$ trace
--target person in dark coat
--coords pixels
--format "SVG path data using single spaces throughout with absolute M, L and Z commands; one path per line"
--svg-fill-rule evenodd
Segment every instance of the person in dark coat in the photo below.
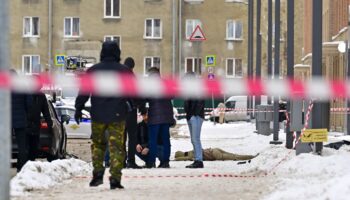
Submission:
M 184 109 L 186 113 L 186 117 L 190 133 L 191 138 L 191 142 L 193 146 L 194 150 L 194 162 L 190 165 L 186 166 L 186 168 L 203 168 L 203 152 L 200 137 L 201 133 L 201 129 L 204 119 L 204 112 L 205 102 L 204 100 L 196 99 L 188 99 L 184 101 Z M 186 74 L 186 78 L 195 78 L 195 73 L 191 72 L 190 72 Z
M 131 105 L 131 110 L 128 114 L 126 121 L 126 128 L 124 134 L 124 143 L 125 145 L 128 138 L 128 146 L 127 155 L 125 159 L 125 167 L 127 168 L 140 169 L 141 167 L 136 164 L 135 159 L 137 138 L 137 109 L 139 101 L 138 99 L 132 98 L 134 99 L 129 99 L 130 107 Z M 124 60 L 124 65 L 129 68 L 132 73 L 133 77 L 134 76 L 133 71 L 135 64 L 134 59 L 130 57 L 129 57 Z M 110 153 L 107 147 L 105 155 L 105 166 L 109 166 L 110 160 L 109 156 Z M 126 145 L 125 146 L 125 151 L 126 149 Z
M 30 109 L 29 108 L 28 119 L 28 142 L 29 160 L 33 161 L 37 158 L 39 150 L 41 119 L 41 113 L 42 113 L 49 130 L 52 131 L 53 122 L 50 114 L 46 96 L 42 92 L 38 92 L 38 93 L 32 95 L 32 105 Z
M 142 168 L 136 164 L 135 161 L 136 148 L 137 138 L 137 114 L 138 100 L 136 99 L 132 99 L 131 101 L 132 107 L 132 111 L 128 113 L 128 115 L 126 121 L 125 139 L 128 138 L 128 148 L 126 160 L 126 168 L 130 168 L 137 169 Z M 129 57 L 125 59 L 124 64 L 126 66 L 132 71 L 133 71 L 135 64 L 134 59 L 130 57 Z
M 11 95 L 11 112 L 12 120 L 11 118 L 12 131 L 14 132 L 18 148 L 17 163 L 16 168 L 17 166 L 17 172 L 19 172 L 28 160 L 28 152 L 27 129 L 27 114 L 32 104 L 32 99 L 30 95 L 20 93 L 12 92 Z M 16 70 L 12 70 L 9 72 L 13 75 L 17 75 Z
M 124 166 L 125 151 L 124 146 L 124 139 L 125 121 L 127 117 L 128 108 L 127 99 L 123 97 L 105 96 L 99 96 L 92 94 L 89 95 L 79 94 L 76 100 L 75 105 L 76 110 L 75 119 L 79 125 L 82 118 L 82 110 L 85 104 L 91 96 L 92 143 L 92 147 L 93 178 L 90 183 L 90 187 L 95 187 L 103 183 L 103 177 L 105 169 L 103 163 L 106 146 L 105 132 L 108 131 L 109 134 L 108 139 L 110 155 L 111 159 L 110 160 L 110 189 L 124 188 L 121 184 L 122 170 Z M 115 41 L 105 41 L 102 46 L 100 63 L 96 64 L 88 69 L 87 73 L 92 74 L 96 72 L 114 73 L 121 74 L 130 74 L 130 71 L 127 67 L 120 63 L 120 49 L 118 45 Z
M 169 168 L 170 150 L 171 152 L 170 139 L 170 126 L 174 123 L 173 108 L 172 104 L 171 99 L 158 98 L 160 99 L 148 99 L 149 107 L 147 117 L 148 128 L 149 134 L 149 155 L 146 167 L 151 168 L 155 167 L 155 162 L 157 154 L 157 141 L 159 133 L 162 139 L 162 143 L 164 148 L 163 151 L 163 158 L 160 163 L 159 168 Z M 149 69 L 149 75 L 155 77 L 160 77 L 160 72 L 158 68 L 154 67 Z

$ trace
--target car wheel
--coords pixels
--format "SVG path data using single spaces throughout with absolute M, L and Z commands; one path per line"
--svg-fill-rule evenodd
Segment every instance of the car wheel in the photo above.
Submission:
M 55 155 L 49 154 L 47 156 L 47 161 L 50 162 L 54 161 L 55 160 L 59 159 L 58 153 L 57 151 Z

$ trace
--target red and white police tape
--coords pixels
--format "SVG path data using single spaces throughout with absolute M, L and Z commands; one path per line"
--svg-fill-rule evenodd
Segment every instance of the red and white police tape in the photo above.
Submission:
M 129 75 L 124 75 L 109 73 L 104 73 L 86 74 L 78 76 L 71 76 L 43 74 L 36 76 L 15 76 L 4 72 L 0 72 L 0 88 L 5 89 L 9 89 L 19 92 L 36 92 L 42 85 L 66 88 L 79 88 L 81 92 L 105 96 L 122 96 L 161 97 L 182 97 L 191 98 L 212 97 L 210 96 L 218 97 L 224 95 L 258 95 L 279 96 L 283 98 L 304 98 L 324 100 L 335 98 L 339 98 L 350 97 L 350 81 L 330 81 L 315 78 L 311 81 L 285 80 L 259 80 L 237 79 L 217 79 L 213 80 L 201 79 L 181 79 L 166 77 L 161 78 L 151 77 L 135 78 Z

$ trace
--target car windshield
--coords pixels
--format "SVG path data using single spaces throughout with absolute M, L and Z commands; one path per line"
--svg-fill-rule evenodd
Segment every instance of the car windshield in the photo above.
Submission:
M 56 108 L 57 114 L 60 116 L 65 115 L 69 115 L 73 120 L 74 118 L 74 112 L 75 114 L 74 110 L 63 108 Z

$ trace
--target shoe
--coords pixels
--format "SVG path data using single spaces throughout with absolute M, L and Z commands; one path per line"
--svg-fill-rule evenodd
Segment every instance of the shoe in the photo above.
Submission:
M 123 189 L 125 188 L 121 185 L 120 181 L 114 178 L 111 177 L 109 178 L 110 182 L 110 189 L 112 190 L 117 188 L 119 189 Z
M 158 167 L 159 168 L 170 168 L 169 161 L 163 161 L 165 162 L 161 162 Z
M 89 187 L 96 187 L 102 184 L 103 184 L 104 169 L 103 171 L 97 172 L 93 172 L 93 177 L 89 185 L 91 186 Z
M 146 168 L 155 168 L 155 163 L 146 163 Z
M 109 161 L 105 161 L 105 168 L 109 168 L 110 166 L 110 162 Z
M 126 168 L 136 169 L 140 169 L 143 168 L 139 166 L 134 162 L 127 162 L 126 164 Z
M 204 166 L 202 161 L 194 161 L 193 163 L 185 167 L 188 168 L 203 168 Z

